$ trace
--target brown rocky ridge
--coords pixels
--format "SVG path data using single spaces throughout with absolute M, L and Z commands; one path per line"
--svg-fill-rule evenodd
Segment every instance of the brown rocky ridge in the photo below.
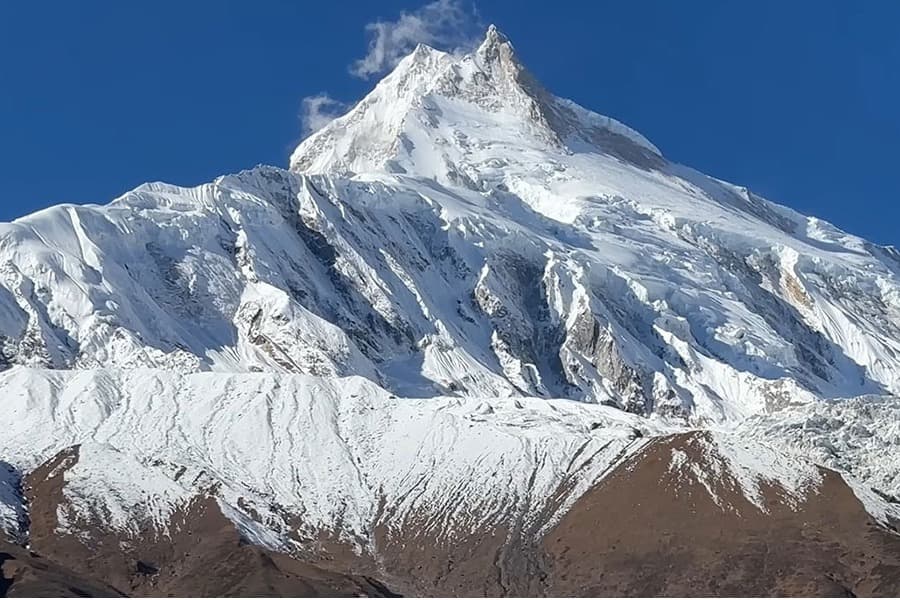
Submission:
M 440 514 L 395 515 L 390 506 L 381 506 L 381 522 L 362 551 L 341 540 L 337 532 L 322 532 L 317 540 L 293 551 L 276 551 L 250 543 L 224 515 L 213 496 L 197 496 L 173 516 L 164 531 L 152 523 L 137 524 L 136 532 L 115 530 L 101 516 L 60 524 L 59 515 L 67 513 L 65 472 L 78 462 L 78 446 L 65 450 L 24 478 L 29 520 L 26 549 L 8 542 L 1 545 L 3 590 L 7 595 L 252 596 L 389 596 L 396 595 L 505 596 L 702 596 L 717 595 L 834 596 L 895 596 L 900 593 L 900 538 L 893 525 L 872 519 L 840 474 L 820 467 L 821 480 L 800 499 L 775 483 L 760 485 L 761 498 L 749 499 L 735 475 L 722 468 L 713 436 L 702 431 L 654 438 L 605 476 L 560 515 L 545 514 L 534 523 L 511 523 L 503 527 L 473 525 L 470 531 L 450 536 L 439 528 Z

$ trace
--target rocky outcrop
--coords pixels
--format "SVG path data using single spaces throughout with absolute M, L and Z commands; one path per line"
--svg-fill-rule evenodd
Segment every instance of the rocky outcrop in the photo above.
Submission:
M 120 591 L 104 583 L 102 574 L 97 575 L 79 568 L 77 572 L 62 566 L 22 547 L 0 540 L 0 596 L 9 597 L 115 597 L 123 595 Z
M 762 485 L 764 509 L 749 501 L 727 477 L 706 483 L 696 474 L 711 472 L 712 465 L 704 432 L 658 439 L 646 446 L 578 500 L 542 542 L 547 555 L 548 589 L 557 595 L 614 596 L 895 596 L 900 590 L 900 534 L 874 521 L 838 473 L 822 468 L 820 484 L 800 501 L 792 502 L 783 488 L 773 482 Z
M 49 585 L 68 580 L 61 574 L 76 573 L 102 583 L 86 586 L 73 576 L 70 583 L 86 595 L 106 595 L 116 592 L 132 596 L 390 596 L 392 592 L 377 580 L 365 574 L 373 570 L 363 559 L 348 552 L 342 557 L 321 552 L 309 560 L 254 545 L 240 535 L 233 522 L 226 518 L 213 497 L 197 496 L 171 516 L 164 529 L 156 523 L 143 522 L 137 532 L 119 531 L 100 515 L 60 523 L 59 516 L 67 514 L 70 499 L 64 493 L 66 474 L 80 459 L 76 446 L 64 451 L 28 475 L 26 487 L 30 512 L 29 549 L 42 557 L 43 563 L 24 556 L 21 548 L 11 557 L 17 561 L 12 584 L 22 590 L 40 590 L 30 584 L 41 564 L 54 564 L 53 576 L 34 584 Z
M 27 476 L 26 490 L 31 519 L 28 550 L 8 543 L 0 548 L 7 594 L 97 595 L 280 596 L 360 595 L 539 596 L 688 596 L 717 595 L 892 596 L 900 592 L 900 538 L 892 521 L 880 522 L 872 518 L 839 474 L 818 466 L 792 483 L 780 483 L 749 471 L 735 462 L 733 451 L 704 431 L 656 438 L 617 466 L 571 504 L 552 506 L 529 522 L 471 514 L 469 526 L 448 530 L 440 512 L 424 509 L 396 520 L 393 506 L 383 505 L 381 522 L 366 545 L 356 549 L 324 530 L 316 542 L 274 552 L 242 536 L 211 496 L 197 496 L 171 516 L 165 528 L 146 523 L 138 535 L 113 528 L 99 518 L 69 520 L 62 527 L 57 516 L 67 512 L 66 473 L 78 462 L 78 448 L 62 452 Z
M 57 206 L 0 226 L 0 528 L 12 546 L 2 554 L 5 591 L 187 595 L 896 594 L 900 465 L 900 271 L 897 254 L 667 160 L 646 139 L 623 125 L 551 95 L 521 65 L 509 41 L 492 27 L 476 52 L 456 57 L 421 45 L 347 114 L 310 136 L 296 149 L 290 170 L 262 166 L 191 188 L 146 183 L 106 206 Z

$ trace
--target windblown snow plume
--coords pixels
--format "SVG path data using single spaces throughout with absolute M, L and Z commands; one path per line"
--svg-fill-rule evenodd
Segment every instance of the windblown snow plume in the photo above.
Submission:
M 366 25 L 366 30 L 371 36 L 367 54 L 352 65 L 350 70 L 353 75 L 362 78 L 369 78 L 393 68 L 418 45 L 422 44 L 451 51 L 473 47 L 477 41 L 476 33 L 478 26 L 474 6 L 468 10 L 460 0 L 435 0 L 412 12 L 402 12 L 395 21 L 385 21 L 379 20 Z

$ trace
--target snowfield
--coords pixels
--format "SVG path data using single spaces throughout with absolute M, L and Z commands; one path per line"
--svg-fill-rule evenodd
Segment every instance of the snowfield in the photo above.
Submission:
M 364 378 L 319 378 L 301 375 L 204 373 L 186 374 L 148 369 L 55 371 L 15 368 L 0 376 L 0 386 L 7 405 L 3 423 L 7 433 L 0 451 L 27 471 L 52 457 L 59 449 L 81 444 L 79 463 L 66 473 L 66 491 L 78 517 L 98 512 L 125 529 L 149 515 L 162 525 L 188 499 L 199 492 L 212 492 L 234 512 L 260 511 L 269 529 L 287 533 L 286 514 L 300 518 L 310 538 L 318 531 L 339 531 L 351 540 L 367 540 L 376 524 L 391 517 L 393 525 L 422 509 L 440 509 L 442 532 L 452 537 L 455 527 L 481 526 L 481 520 L 514 514 L 526 519 L 545 509 L 560 484 L 574 478 L 579 490 L 663 427 L 611 407 L 533 398 L 481 399 L 450 398 L 398 399 Z M 398 516 L 380 514 L 382 502 Z
M 192 188 L 148 183 L 103 206 L 60 205 L 0 226 L 0 415 L 0 457 L 12 467 L 0 473 L 0 524 L 9 532 L 22 525 L 17 478 L 67 448 L 80 443 L 78 463 L 64 475 L 71 514 L 60 515 L 60 525 L 92 514 L 125 531 L 148 517 L 161 526 L 195 494 L 211 494 L 248 537 L 273 548 L 305 543 L 326 530 L 365 548 L 376 526 L 398 527 L 424 513 L 441 515 L 427 525 L 448 534 L 488 522 L 545 522 L 653 436 L 699 428 L 712 430 L 718 468 L 733 475 L 750 501 L 760 504 L 759 481 L 776 481 L 798 498 L 816 488 L 817 464 L 840 470 L 876 519 L 900 513 L 892 497 L 900 494 L 900 254 L 670 161 L 640 133 L 546 92 L 519 63 L 510 42 L 492 27 L 476 52 L 460 58 L 421 45 L 352 110 L 299 144 L 288 170 L 262 166 Z
M 5 400 L 1 454 L 27 472 L 65 448 L 80 445 L 78 463 L 65 472 L 68 513 L 61 515 L 61 523 L 101 517 L 116 528 L 136 534 L 148 517 L 164 531 L 171 516 L 197 494 L 212 494 L 249 539 L 278 550 L 312 541 L 319 531 L 333 532 L 362 550 L 370 543 L 376 526 L 399 527 L 423 514 L 433 515 L 427 526 L 451 540 L 458 534 L 513 519 L 546 527 L 589 487 L 654 436 L 682 430 L 659 418 L 646 418 L 601 405 L 535 398 L 398 398 L 364 378 L 321 378 L 301 375 L 197 373 L 188 374 L 150 369 L 57 371 L 16 367 L 0 375 L 0 391 Z M 775 481 L 798 500 L 815 491 L 820 478 L 813 464 L 826 464 L 857 476 L 847 478 L 875 517 L 900 516 L 895 506 L 866 490 L 872 485 L 895 490 L 899 453 L 884 454 L 884 444 L 857 447 L 837 428 L 803 434 L 786 422 L 781 430 L 764 430 L 758 423 L 738 431 L 715 430 L 707 451 L 715 468 L 695 475 L 715 495 L 716 481 L 729 473 L 750 501 L 766 510 L 758 484 Z M 840 464 L 825 462 L 807 447 L 828 447 L 845 458 Z M 826 413 L 808 414 L 806 422 L 827 421 Z M 892 444 L 898 444 L 895 419 Z M 14 514 L 15 503 L 5 503 Z

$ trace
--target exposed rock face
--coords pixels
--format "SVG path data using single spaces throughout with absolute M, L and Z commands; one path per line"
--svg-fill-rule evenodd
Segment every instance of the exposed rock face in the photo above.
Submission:
M 353 109 L 299 144 L 289 170 L 261 166 L 193 188 L 147 183 L 105 206 L 57 206 L 0 226 L 0 530 L 11 546 L 2 554 L 5 591 L 195 595 L 896 594 L 900 472 L 900 255 L 670 161 L 641 134 L 547 92 L 520 63 L 510 41 L 492 27 L 476 52 L 456 57 L 421 45 Z
M 441 527 L 442 514 L 426 510 L 398 521 L 391 519 L 392 506 L 383 506 L 386 518 L 364 549 L 354 549 L 323 531 L 316 546 L 279 553 L 254 545 L 242 537 L 212 497 L 196 497 L 171 517 L 164 532 L 150 523 L 135 536 L 113 529 L 99 517 L 68 522 L 62 530 L 57 515 L 66 513 L 65 477 L 78 460 L 77 447 L 61 453 L 29 475 L 26 487 L 31 515 L 30 552 L 9 543 L 0 547 L 6 591 L 11 594 L 98 595 L 284 595 L 307 596 L 334 595 L 543 595 L 674 596 L 721 595 L 892 596 L 900 592 L 900 534 L 871 517 L 838 473 L 820 468 L 789 489 L 773 481 L 758 480 L 758 495 L 746 496 L 746 473 L 731 470 L 733 457 L 706 432 L 656 437 L 561 512 L 549 510 L 534 520 L 505 526 L 472 514 L 472 528 L 450 537 Z
M 778 389 L 808 401 L 900 392 L 900 277 L 894 253 L 759 198 L 748 191 L 670 163 L 636 131 L 549 94 L 522 67 L 508 39 L 493 31 L 476 52 L 460 58 L 422 47 L 406 59 L 357 106 L 298 146 L 291 171 L 263 166 L 190 189 L 153 182 L 128 193 L 108 206 L 52 208 L 0 227 L 0 368 L 157 368 L 176 371 L 271 372 L 336 377 L 363 375 L 401 396 L 542 396 L 613 405 L 640 415 L 656 414 L 697 424 L 730 421 L 759 413 Z
M 350 553 L 343 560 L 320 554 L 309 561 L 249 544 L 238 532 L 233 522 L 224 517 L 216 501 L 209 497 L 196 496 L 172 516 L 163 531 L 154 523 L 144 523 L 134 535 L 115 529 L 99 514 L 60 524 L 58 516 L 66 513 L 69 500 L 64 494 L 66 472 L 79 461 L 78 447 L 62 452 L 30 474 L 26 485 L 31 517 L 29 537 L 30 548 L 55 564 L 103 582 L 107 587 L 87 588 L 88 594 L 99 595 L 102 590 L 116 590 L 126 595 L 155 596 L 389 596 L 391 591 L 376 580 L 357 573 L 373 570 L 363 559 Z
M 762 486 L 764 509 L 747 500 L 728 477 L 706 484 L 695 474 L 712 471 L 704 434 L 684 434 L 654 440 L 580 498 L 543 541 L 550 576 L 548 588 L 559 594 L 653 596 L 757 595 L 768 596 L 895 596 L 900 590 L 900 535 L 875 522 L 837 472 L 822 469 L 822 479 L 815 491 L 796 503 L 776 482 Z
M 104 583 L 102 575 L 90 574 L 86 571 L 76 572 L 39 556 L 19 546 L 0 540 L 0 595 L 7 597 L 106 597 L 123 596 L 121 592 Z

